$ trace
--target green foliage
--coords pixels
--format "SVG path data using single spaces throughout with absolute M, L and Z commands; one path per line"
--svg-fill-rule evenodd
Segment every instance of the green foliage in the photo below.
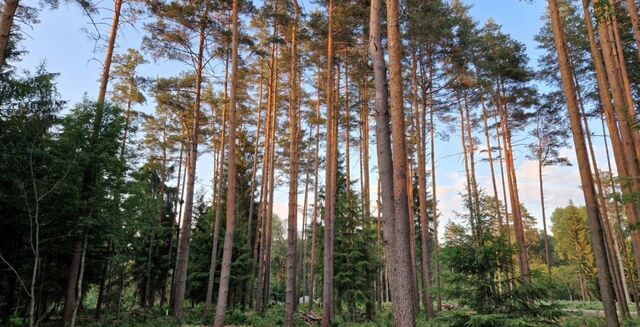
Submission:
M 347 185 L 346 175 L 343 167 L 339 165 L 337 177 L 336 202 L 336 225 L 334 263 L 334 285 L 339 301 L 335 302 L 341 309 L 336 312 L 341 313 L 343 300 L 347 307 L 347 317 L 338 317 L 353 322 L 360 318 L 362 310 L 360 306 L 373 300 L 373 293 L 370 279 L 381 265 L 381 260 L 377 257 L 375 246 L 369 246 L 375 238 L 375 229 L 371 224 L 367 224 L 365 219 L 370 219 L 362 216 L 361 195 L 353 191 L 351 185 Z M 318 239 L 322 239 L 324 231 L 323 226 L 319 226 Z M 321 254 L 318 258 L 318 267 L 322 270 L 322 257 Z M 324 217 L 324 207 L 320 206 L 320 216 Z M 351 181 L 352 185 L 358 181 Z M 322 250 L 321 245 L 317 247 Z
M 557 241 L 555 249 L 558 256 L 563 261 L 562 263 L 571 267 L 573 269 L 556 270 L 559 272 L 577 273 L 577 275 L 566 277 L 575 281 L 577 276 L 578 285 L 574 292 L 578 294 L 585 300 L 591 299 L 592 293 L 597 294 L 596 283 L 596 275 L 593 252 L 589 235 L 589 231 L 585 209 L 577 207 L 570 202 L 569 205 L 563 208 L 557 208 L 552 214 L 551 220 L 553 224 L 552 231 Z
M 533 272 L 531 283 L 526 284 L 517 279 L 513 270 L 513 257 L 516 249 L 506 241 L 505 235 L 493 235 L 491 219 L 496 219 L 481 214 L 477 221 L 476 234 L 472 235 L 468 229 L 460 225 L 448 225 L 447 240 L 441 252 L 442 262 L 450 273 L 444 275 L 448 286 L 446 293 L 459 304 L 460 310 L 445 319 L 452 326 L 479 327 L 500 326 L 555 326 L 563 314 L 558 304 L 548 303 L 551 287 L 548 281 Z M 440 316 L 437 321 L 446 322 Z

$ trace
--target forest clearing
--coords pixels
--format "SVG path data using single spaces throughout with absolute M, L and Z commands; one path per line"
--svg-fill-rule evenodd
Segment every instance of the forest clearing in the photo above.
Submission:
M 64 1 L 3 0 L 0 18 L 0 326 L 353 326 L 441 327 L 640 326 L 640 22 L 636 0 L 86 0 Z

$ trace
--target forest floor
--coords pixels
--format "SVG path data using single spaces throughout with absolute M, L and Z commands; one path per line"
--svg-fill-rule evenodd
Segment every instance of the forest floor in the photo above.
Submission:
M 77 326 L 84 327 L 129 326 L 142 327 L 203 327 L 212 325 L 212 317 L 202 318 L 202 309 L 199 305 L 185 310 L 185 317 L 181 323 L 161 310 L 151 310 L 145 311 L 140 309 L 125 313 L 119 320 L 114 316 L 107 315 L 100 321 L 94 320 L 92 310 L 79 315 Z M 605 326 L 604 320 L 600 316 L 602 305 L 598 302 L 578 302 L 560 301 L 568 315 L 561 321 L 559 326 L 566 327 L 596 327 Z M 228 313 L 224 324 L 229 327 L 243 327 L 247 326 L 266 327 L 277 327 L 283 325 L 284 308 L 282 304 L 273 306 L 262 316 L 253 311 L 242 311 L 237 309 Z M 344 327 L 378 327 L 393 326 L 393 319 L 390 308 L 386 307 L 378 313 L 374 321 L 364 321 L 364 319 L 358 319 L 351 321 L 342 316 L 337 317 L 334 325 Z M 449 327 L 446 321 L 435 322 L 427 321 L 419 317 L 417 323 L 417 327 Z M 305 314 L 300 313 L 296 317 L 296 326 L 312 326 L 317 325 L 305 318 Z M 640 318 L 636 317 L 635 308 L 631 308 L 633 318 L 626 321 L 623 327 L 640 326 Z M 40 326 L 58 326 L 60 322 L 53 320 Z M 12 326 L 22 326 L 23 321 L 14 320 Z M 314 317 L 320 317 L 320 313 L 316 313 Z M 307 312 L 301 308 L 300 312 Z

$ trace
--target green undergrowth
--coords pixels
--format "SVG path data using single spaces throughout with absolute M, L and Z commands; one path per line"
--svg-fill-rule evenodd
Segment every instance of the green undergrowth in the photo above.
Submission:
M 202 307 L 198 307 L 185 309 L 184 317 L 181 322 L 169 315 L 166 311 L 157 309 L 147 310 L 133 310 L 125 313 L 118 319 L 113 315 L 106 315 L 99 321 L 95 320 L 89 311 L 79 315 L 77 326 L 84 327 L 128 326 L 143 327 L 203 327 L 212 325 L 213 313 L 208 317 L 202 317 Z M 527 327 L 550 326 L 549 324 L 539 321 L 524 318 L 512 317 L 502 314 L 490 314 L 478 315 L 465 309 L 440 312 L 437 317 L 428 321 L 424 318 L 423 313 L 418 314 L 417 327 Z M 244 311 L 237 309 L 228 312 L 225 319 L 225 326 L 234 327 L 254 326 L 259 327 L 278 327 L 284 325 L 284 308 L 281 304 L 269 308 L 262 316 L 251 310 Z M 394 327 L 393 317 L 390 307 L 385 306 L 382 311 L 378 311 L 374 319 L 370 321 L 361 316 L 354 321 L 338 314 L 333 321 L 331 326 L 340 327 Z M 560 327 L 596 327 L 605 326 L 604 319 L 599 317 L 591 317 L 584 313 L 569 313 L 554 325 Z M 295 317 L 296 326 L 315 326 L 305 318 L 307 309 L 301 307 Z M 598 310 L 597 302 L 580 304 L 575 302 L 573 308 L 579 306 L 584 310 Z M 622 327 L 631 327 L 640 326 L 640 318 L 631 318 L 622 323 Z M 54 319 L 40 326 L 56 326 L 60 323 Z M 21 326 L 22 321 L 14 320 L 12 326 Z M 314 316 L 321 317 L 320 311 L 316 311 Z

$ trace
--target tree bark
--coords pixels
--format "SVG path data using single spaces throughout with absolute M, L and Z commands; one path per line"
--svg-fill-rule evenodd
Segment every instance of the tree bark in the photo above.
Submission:
M 219 158 L 217 170 L 217 183 L 215 195 L 215 214 L 212 232 L 212 241 L 210 258 L 209 275 L 204 308 L 204 317 L 208 316 L 210 311 L 213 293 L 213 289 L 215 280 L 215 274 L 217 262 L 220 220 L 222 208 L 222 191 L 225 155 L 225 151 L 226 144 L 225 140 L 226 136 L 227 108 L 227 93 L 228 75 L 229 57 L 227 52 L 225 63 L 225 76 L 224 87 L 222 120 L 221 122 L 222 126 L 221 130 L 220 143 Z
M 256 132 L 252 168 L 251 188 L 250 193 L 250 199 L 248 221 L 247 225 L 248 227 L 247 241 L 251 249 L 258 244 L 252 244 L 253 234 L 253 220 L 254 208 L 255 204 L 254 197 L 256 185 L 256 181 L 259 145 L 261 128 L 261 119 L 263 96 L 263 85 L 262 70 L 259 75 L 259 85 L 258 108 Z M 256 223 L 256 235 L 258 232 L 258 226 Z
M 576 95 L 576 91 L 571 72 L 567 49 L 562 29 L 560 16 L 556 0 L 549 0 L 549 8 L 555 45 L 558 57 L 563 88 L 567 104 L 576 153 L 587 211 L 587 217 L 589 224 L 596 266 L 598 270 L 598 278 L 607 326 L 612 327 L 619 327 L 615 301 L 611 284 L 612 280 L 610 275 L 600 219 L 595 196 L 595 191 L 586 147 L 584 142 L 584 138 Z
M 514 231 L 518 253 L 518 264 L 521 281 L 527 285 L 530 281 L 530 273 L 524 228 L 520 210 L 520 204 L 514 163 L 513 152 L 511 146 L 511 131 L 509 127 L 509 119 L 506 106 L 502 101 L 501 85 L 498 81 L 497 93 L 499 107 L 502 106 L 501 115 L 502 136 L 504 147 L 505 163 L 511 203 L 513 220 Z
M 237 124 L 236 107 L 236 97 L 238 86 L 238 45 L 239 23 L 238 19 L 239 11 L 239 0 L 233 0 L 232 5 L 232 42 L 231 49 L 232 53 L 231 72 L 231 83 L 229 105 L 229 131 L 227 181 L 226 224 L 225 236 L 219 286 L 219 290 L 214 323 L 214 327 L 220 327 L 224 326 L 224 319 L 226 311 L 231 267 L 235 221 L 236 170 L 236 137 L 238 128 Z
M 289 327 L 293 327 L 294 323 L 294 313 L 296 309 L 296 284 L 297 220 L 298 208 L 297 204 L 298 192 L 298 160 L 299 126 L 298 121 L 300 108 L 298 106 L 297 65 L 298 61 L 297 44 L 297 39 L 299 15 L 298 1 L 293 1 L 294 16 L 291 28 L 291 49 L 289 85 L 289 148 L 290 164 L 288 206 L 287 243 L 286 280 L 285 293 L 285 326 Z
M 180 321 L 183 316 L 183 305 L 186 288 L 187 274 L 191 233 L 191 224 L 193 213 L 194 197 L 196 173 L 196 166 L 198 154 L 199 123 L 200 111 L 203 67 L 203 58 L 205 43 L 205 19 L 201 17 L 198 46 L 198 52 L 196 57 L 195 84 L 195 97 L 189 146 L 187 150 L 187 155 L 186 195 L 177 252 L 175 274 L 175 285 L 173 293 L 172 311 L 175 317 Z
M 0 18 L 0 71 L 1 73 L 6 60 L 5 56 L 9 42 L 10 37 L 13 27 L 15 14 L 19 5 L 19 0 L 5 0 L 4 4 Z
M 324 243 L 323 266 L 324 264 L 323 281 L 323 315 L 321 323 L 321 327 L 330 327 L 333 316 L 333 302 L 334 294 L 333 290 L 334 268 L 334 253 L 335 231 L 334 218 L 335 220 L 335 205 L 337 166 L 338 126 L 338 119 L 333 97 L 333 81 L 333 56 L 334 58 L 333 36 L 334 0 L 329 0 L 328 9 L 327 64 L 325 73 L 326 77 L 327 132 L 326 159 L 326 180 L 325 184 L 326 192 L 325 200 Z
M 393 140 L 392 144 L 394 156 L 392 161 L 393 167 L 393 197 L 395 213 L 394 230 L 395 235 L 394 240 L 396 244 L 394 254 L 397 259 L 397 265 L 393 274 L 393 293 L 394 317 L 398 326 L 404 326 L 408 327 L 415 326 L 416 310 L 410 301 L 414 293 L 415 283 L 413 283 L 409 240 L 408 211 L 408 202 L 406 186 L 407 180 L 407 159 L 405 135 L 403 96 L 402 55 L 402 44 L 400 28 L 399 4 L 397 0 L 389 0 L 386 2 L 387 8 L 387 31 L 389 51 L 389 86 L 391 126 L 391 136 Z
M 481 102 L 483 114 L 483 120 L 485 136 L 485 140 L 487 144 L 487 156 L 489 165 L 493 191 L 494 197 L 494 204 L 496 207 L 496 217 L 498 221 L 498 232 L 500 236 L 504 232 L 503 227 L 503 223 L 498 192 L 495 172 L 493 160 L 493 149 L 491 145 L 490 129 L 488 123 L 488 114 L 485 105 L 483 96 L 481 94 Z
M 636 49 L 638 53 L 638 57 L 640 58 L 640 25 L 637 7 L 636 6 L 635 0 L 626 0 L 627 5 L 627 9 L 629 13 L 631 23 L 634 37 L 636 44 Z
M 589 39 L 591 53 L 598 83 L 598 89 L 610 134 L 618 173 L 622 180 L 621 187 L 623 195 L 629 196 L 640 191 L 640 186 L 637 179 L 640 175 L 640 167 L 634 150 L 633 137 L 633 128 L 629 123 L 625 109 L 625 102 L 621 90 L 619 75 L 617 74 L 607 28 L 604 23 L 598 25 L 598 32 L 601 42 L 602 56 L 598 51 L 589 9 L 589 4 L 587 0 L 582 0 L 584 17 Z M 632 247 L 636 265 L 636 272 L 640 278 L 640 231 L 632 229 L 631 233 Z M 637 224 L 640 211 L 640 203 L 627 202 L 625 208 L 629 224 Z
M 430 293 L 431 285 L 431 263 L 429 243 L 430 241 L 428 217 L 427 218 L 426 177 L 426 163 L 425 152 L 426 148 L 424 135 L 426 126 L 423 125 L 424 107 L 421 111 L 418 100 L 417 79 L 417 65 L 415 53 L 413 54 L 412 63 L 412 90 L 416 132 L 418 139 L 417 147 L 418 167 L 418 188 L 419 216 L 421 240 L 421 257 L 422 279 L 422 298 L 426 319 L 430 319 L 434 316 L 432 298 Z
M 311 230 L 312 234 L 311 238 L 309 284 L 309 312 L 312 312 L 315 296 L 315 270 L 316 260 L 317 228 L 318 206 L 318 190 L 319 178 L 318 174 L 320 166 L 319 157 L 320 124 L 316 122 L 314 166 L 314 201 L 311 226 Z M 316 105 L 316 118 L 320 119 L 320 74 L 318 74 L 317 98 Z
M 114 0 L 114 10 L 110 32 L 109 36 L 105 55 L 105 59 L 103 65 L 98 96 L 98 104 L 104 104 L 105 100 L 108 83 L 110 79 L 110 71 L 117 34 L 118 30 L 121 11 L 123 0 Z

